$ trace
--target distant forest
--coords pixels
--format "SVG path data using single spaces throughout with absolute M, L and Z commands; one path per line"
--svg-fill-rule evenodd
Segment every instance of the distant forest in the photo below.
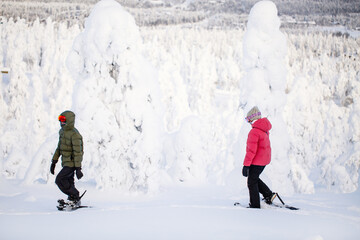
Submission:
M 247 18 L 241 16 L 247 15 L 252 7 L 258 0 L 187 0 L 165 0 L 161 1 L 141 0 L 116 0 L 134 16 L 139 26 L 146 26 L 169 25 L 192 23 L 198 23 L 206 19 L 211 21 L 210 25 L 221 27 L 242 27 Z M 299 22 L 314 22 L 319 26 L 342 25 L 352 29 L 360 30 L 360 0 L 272 0 L 277 6 L 280 17 L 291 17 L 294 22 L 282 24 L 290 28 L 297 26 Z M 0 2 L 0 16 L 7 18 L 23 18 L 30 22 L 38 18 L 41 20 L 51 17 L 53 21 L 67 21 L 71 24 L 76 22 L 83 21 L 89 14 L 92 7 L 98 0 L 7 0 Z

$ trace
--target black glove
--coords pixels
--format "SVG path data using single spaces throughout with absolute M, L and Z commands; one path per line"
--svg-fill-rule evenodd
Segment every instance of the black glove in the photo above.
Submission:
M 249 166 L 243 166 L 242 173 L 244 177 L 248 177 L 249 173 Z
M 76 175 L 77 179 L 81 180 L 80 179 L 83 177 L 83 174 L 81 170 L 81 167 L 77 167 L 76 170 Z
M 50 172 L 53 176 L 55 172 L 55 168 L 57 161 L 55 161 L 53 160 L 50 167 Z

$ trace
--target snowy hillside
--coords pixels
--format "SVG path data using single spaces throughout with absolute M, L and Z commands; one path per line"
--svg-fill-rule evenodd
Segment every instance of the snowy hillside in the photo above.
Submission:
M 72 24 L 47 18 L 46 22 L 38 19 L 33 22 L 23 19 L 2 18 L 0 26 L 0 134 L 0 239 L 75 239 L 188 239 L 192 240 L 229 239 L 358 239 L 360 235 L 360 191 L 359 187 L 360 149 L 360 35 L 358 31 L 317 28 L 286 31 L 280 28 L 281 21 L 276 5 L 270 1 L 262 1 L 251 7 L 245 29 L 232 28 L 210 29 L 206 23 L 151 27 L 138 26 L 133 15 L 114 0 L 103 0 L 91 7 L 91 12 L 84 25 L 79 22 Z M 295 211 L 263 204 L 260 210 L 245 208 L 249 201 L 246 179 L 241 174 L 247 135 L 250 129 L 244 118 L 247 111 L 256 104 L 273 125 L 270 135 L 272 150 L 272 160 L 261 176 L 273 191 L 279 192 L 285 202 L 301 209 Z M 55 177 L 49 173 L 50 163 L 57 144 L 59 127 L 58 114 L 69 108 L 76 113 L 75 125 L 84 138 L 83 178 L 75 184 L 81 192 L 88 190 L 81 202 L 91 207 L 70 212 L 61 212 L 56 210 L 56 199 L 65 197 L 54 184 Z M 169 0 L 169 2 L 189 7 L 214 2 L 225 4 L 233 1 L 191 1 Z M 144 4 L 162 5 L 165 1 L 138 1 Z M 233 206 L 234 201 L 240 202 L 242 206 Z M 59 163 L 55 171 L 60 171 Z
M 235 191 L 246 188 L 240 172 L 245 149 L 245 141 L 249 126 L 245 124 L 244 115 L 255 103 L 275 126 L 271 136 L 273 155 L 272 162 L 263 174 L 273 188 L 285 193 L 311 193 L 324 189 L 339 192 L 353 192 L 358 188 L 360 157 L 360 112 L 359 38 L 326 32 L 308 32 L 288 33 L 280 31 L 276 10 L 270 13 L 270 21 L 262 22 L 254 16 L 253 24 L 248 25 L 246 30 L 212 30 L 174 26 L 154 28 L 138 27 L 131 15 L 118 4 L 105 0 L 94 7 L 84 27 L 48 20 L 44 23 L 38 20 L 31 24 L 21 20 L 4 19 L 1 25 L 1 66 L 11 70 L 9 74 L 1 74 L 1 112 L 0 169 L 3 177 L 23 181 L 28 184 L 39 183 L 53 184 L 54 178 L 49 172 L 49 165 L 56 146 L 58 128 L 57 115 L 66 109 L 73 109 L 77 115 L 76 125 L 85 139 L 84 181 L 102 189 L 115 188 L 125 192 L 152 192 L 168 185 L 195 185 L 210 184 L 230 187 Z M 251 30 L 262 38 L 249 40 L 255 45 L 250 47 L 246 43 L 247 36 L 251 38 Z M 254 57 L 254 66 L 249 68 L 249 60 Z

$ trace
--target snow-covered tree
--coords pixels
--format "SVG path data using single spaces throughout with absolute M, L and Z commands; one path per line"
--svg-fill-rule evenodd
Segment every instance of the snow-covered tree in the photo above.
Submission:
M 85 145 L 84 168 L 90 178 L 94 178 L 98 187 L 116 187 L 121 189 L 139 191 L 137 190 L 147 191 L 157 187 L 158 179 L 161 175 L 162 164 L 163 128 L 163 113 L 157 73 L 142 55 L 142 45 L 140 33 L 133 17 L 120 6 L 115 0 L 104 0 L 95 5 L 85 23 L 85 29 L 75 40 L 67 62 L 68 67 L 76 80 L 73 96 L 73 109 L 77 116 L 78 127 L 83 134 Z
M 285 36 L 280 30 L 280 20 L 278 16 L 276 5 L 270 1 L 260 1 L 251 9 L 247 26 L 243 41 L 243 63 L 245 74 L 244 78 L 240 81 L 240 86 L 242 93 L 240 100 L 241 104 L 244 108 L 245 112 L 249 111 L 253 106 L 258 106 L 262 114 L 262 117 L 268 117 L 272 125 L 272 129 L 270 132 L 270 137 L 272 148 L 272 161 L 266 172 L 271 179 L 273 189 L 277 189 L 277 191 L 292 191 L 291 182 L 288 177 L 290 170 L 290 163 L 288 157 L 289 142 L 288 135 L 282 113 L 286 102 L 285 88 L 286 86 L 286 62 L 287 44 Z M 246 142 L 246 135 L 248 131 L 248 126 L 245 126 L 242 131 L 241 138 L 244 143 Z M 243 147 L 245 150 L 245 143 Z

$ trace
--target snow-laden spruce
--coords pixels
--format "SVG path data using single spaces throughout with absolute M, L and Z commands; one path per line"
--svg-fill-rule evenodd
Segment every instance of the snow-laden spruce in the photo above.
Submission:
M 272 128 L 270 132 L 270 137 L 272 149 L 272 162 L 263 173 L 270 177 L 272 184 L 272 189 L 282 192 L 293 192 L 292 184 L 289 178 L 290 170 L 290 165 L 288 156 L 289 144 L 288 135 L 282 113 L 286 102 L 285 88 L 286 84 L 286 62 L 287 44 L 285 35 L 280 30 L 280 22 L 276 5 L 270 1 L 260 1 L 254 5 L 250 12 L 246 30 L 243 41 L 243 63 L 245 74 L 240 83 L 240 88 L 242 92 L 240 99 L 241 104 L 247 112 L 254 106 L 258 106 L 263 116 L 268 118 L 272 124 Z M 241 143 L 246 142 L 246 136 L 249 126 L 246 125 L 242 130 L 240 135 Z
M 95 179 L 96 185 L 101 188 L 114 187 L 127 191 L 150 190 L 157 187 L 162 168 L 163 122 L 163 113 L 158 81 L 156 72 L 141 54 L 142 43 L 138 27 L 136 26 L 134 18 L 128 13 L 116 2 L 112 0 L 107 0 L 97 3 L 85 23 L 85 29 L 75 40 L 67 61 L 67 65 L 76 82 L 73 94 L 73 109 L 77 115 L 77 127 L 82 130 L 85 143 L 84 171 L 89 179 Z

